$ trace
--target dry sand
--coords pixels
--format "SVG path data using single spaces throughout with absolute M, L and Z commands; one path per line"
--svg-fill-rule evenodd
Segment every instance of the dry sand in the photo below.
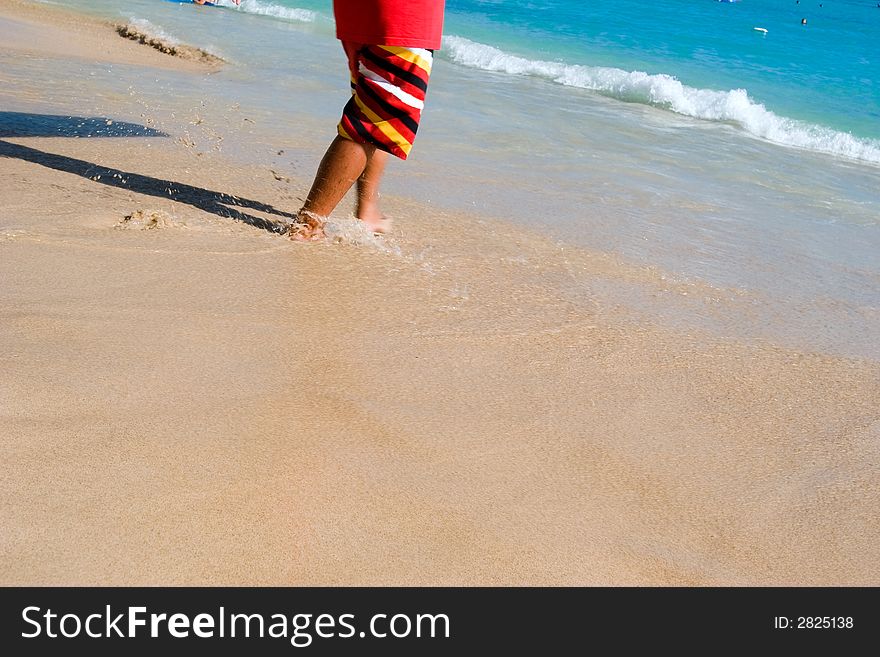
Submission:
M 0 584 L 557 585 L 880 585 L 880 482 L 880 365 L 666 329 L 566 292 L 572 276 L 663 287 L 654 273 L 479 217 L 445 215 L 403 199 L 388 199 L 398 233 L 384 242 L 295 244 L 265 229 L 295 208 L 310 179 L 290 181 L 181 148 L 173 138 L 70 139 L 23 136 L 0 125 L 0 554 Z M 99 43 L 90 56 L 139 58 L 144 66 L 195 66 L 121 39 L 108 27 L 80 21 Z M 50 57 L 57 14 L 0 0 L 0 21 L 24 21 L 46 40 L 27 39 Z M 65 44 L 53 56 L 70 56 Z

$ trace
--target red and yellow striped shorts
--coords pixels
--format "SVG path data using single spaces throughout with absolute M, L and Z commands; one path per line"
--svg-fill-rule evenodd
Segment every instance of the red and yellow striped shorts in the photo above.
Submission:
M 348 58 L 351 77 L 352 97 L 346 105 L 338 129 L 340 136 L 359 143 L 371 144 L 382 150 L 405 160 L 410 153 L 418 128 L 433 61 L 433 51 L 427 49 L 342 43 Z

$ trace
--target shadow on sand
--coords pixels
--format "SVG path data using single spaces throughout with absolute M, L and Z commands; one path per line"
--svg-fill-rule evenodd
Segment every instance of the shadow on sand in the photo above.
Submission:
M 107 137 L 167 137 L 165 132 L 137 124 L 117 121 L 102 117 L 84 117 L 0 111 L 0 137 L 67 137 L 84 138 Z
M 291 222 L 297 215 L 279 210 L 268 204 L 199 187 L 102 166 L 98 164 L 13 143 L 0 139 L 0 157 L 14 158 L 90 179 L 96 183 L 183 203 L 220 217 L 230 218 L 273 233 L 284 233 Z M 101 118 L 70 117 L 12 112 L 0 112 L 0 137 L 161 137 L 167 134 L 144 126 Z M 278 216 L 291 221 L 270 220 L 249 214 L 237 208 L 244 208 Z

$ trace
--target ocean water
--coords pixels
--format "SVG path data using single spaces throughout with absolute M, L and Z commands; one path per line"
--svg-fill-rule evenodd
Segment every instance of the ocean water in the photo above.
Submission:
M 658 271 L 658 278 L 709 285 L 722 308 L 712 312 L 688 299 L 657 298 L 656 291 L 573 279 L 565 292 L 575 298 L 599 294 L 653 318 L 860 356 L 880 357 L 880 62 L 880 8 L 875 0 L 740 0 L 670 0 L 648 3 L 625 0 L 447 0 L 447 22 L 419 138 L 410 161 L 390 167 L 386 188 L 444 208 L 474 211 L 544 230 L 559 239 L 609 253 Z M 90 71 L 88 96 L 96 113 L 109 84 L 130 89 L 133 101 L 153 109 L 200 106 L 206 114 L 223 104 L 239 106 L 250 122 L 217 127 L 229 154 L 259 164 L 287 167 L 289 173 L 309 179 L 330 137 L 347 92 L 346 67 L 334 35 L 330 0 L 243 0 L 240 9 L 223 0 L 214 9 L 161 0 L 52 0 L 57 4 L 136 24 L 158 36 L 203 47 L 231 62 L 221 72 L 198 79 L 169 76 L 146 82 L 118 67 L 112 72 Z M 83 88 L 56 89 L 43 101 L 73 104 Z

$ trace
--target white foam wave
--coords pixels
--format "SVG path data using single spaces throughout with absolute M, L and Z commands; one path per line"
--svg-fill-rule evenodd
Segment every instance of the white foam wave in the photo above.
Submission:
M 259 0 L 242 0 L 238 7 L 230 0 L 217 0 L 217 4 L 222 6 L 240 9 L 242 12 L 273 17 L 298 22 L 314 22 L 317 15 L 315 11 L 299 8 L 295 8 L 287 7 Z
M 848 133 L 777 115 L 749 98 L 745 89 L 719 91 L 689 87 L 672 76 L 606 67 L 595 67 L 529 59 L 510 54 L 491 46 L 454 36 L 444 36 L 444 47 L 447 57 L 458 64 L 489 71 L 546 78 L 563 85 L 591 90 L 620 100 L 652 105 L 684 115 L 705 120 L 735 122 L 751 135 L 782 145 L 873 163 L 880 164 L 880 140 L 858 138 Z
M 146 19 L 131 16 L 127 23 L 148 37 L 159 40 L 167 44 L 175 46 L 185 45 L 182 40 L 170 34 L 160 27 Z M 199 49 L 221 59 L 227 59 L 221 49 L 213 45 L 200 46 Z
M 147 36 L 160 40 L 171 45 L 181 45 L 181 40 L 167 33 L 163 29 L 146 19 L 141 18 L 131 17 L 129 20 L 129 24 L 136 28 L 140 32 Z

